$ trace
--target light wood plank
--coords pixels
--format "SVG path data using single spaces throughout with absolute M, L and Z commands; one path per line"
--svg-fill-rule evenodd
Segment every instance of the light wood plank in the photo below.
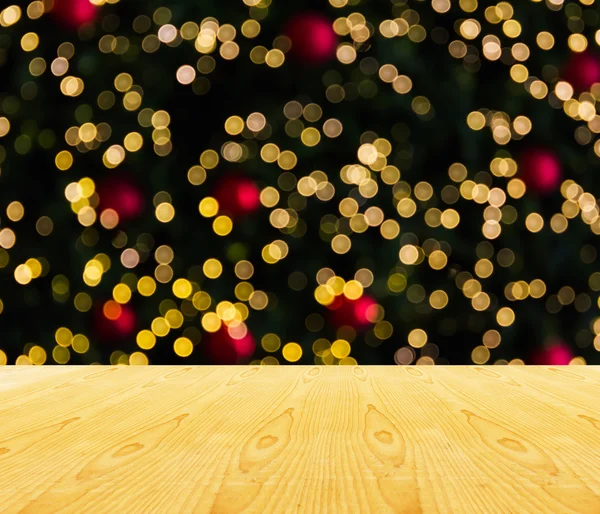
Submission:
M 300 512 L 354 513 L 600 513 L 600 372 L 595 367 L 305 367 L 301 366 L 275 367 L 8 367 L 0 369 L 0 513 L 275 513 Z

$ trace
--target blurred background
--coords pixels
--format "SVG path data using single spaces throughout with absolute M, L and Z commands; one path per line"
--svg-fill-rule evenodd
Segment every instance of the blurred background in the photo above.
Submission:
M 595 113 L 600 96 L 600 12 L 594 0 L 479 3 L 475 0 L 390 1 L 174 0 L 49 0 L 8 3 L 0 12 L 0 364 L 554 364 L 599 364 L 600 340 L 598 248 L 600 217 L 596 196 L 600 182 L 600 117 Z

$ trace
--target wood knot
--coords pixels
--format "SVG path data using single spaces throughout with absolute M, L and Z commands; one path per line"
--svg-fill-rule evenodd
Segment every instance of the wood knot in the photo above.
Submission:
M 392 444 L 393 442 L 393 435 L 389 432 L 385 430 L 380 430 L 382 431 L 375 432 L 374 435 L 377 440 L 382 443 L 387 444 Z
M 259 368 L 257 367 L 253 367 L 241 373 L 240 377 L 241 376 L 245 378 L 251 377 L 256 374 L 259 370 Z
M 269 435 L 260 438 L 257 444 L 257 449 L 261 449 L 260 450 L 268 448 L 274 445 L 278 442 L 279 438 L 275 436 Z
M 516 440 L 508 438 L 497 439 L 498 444 L 508 449 L 524 453 L 527 452 L 527 448 L 520 442 Z
M 115 457 L 121 457 L 125 456 L 130 455 L 144 448 L 144 445 L 140 443 L 132 443 L 134 444 L 129 444 L 121 448 L 115 452 L 112 456 Z

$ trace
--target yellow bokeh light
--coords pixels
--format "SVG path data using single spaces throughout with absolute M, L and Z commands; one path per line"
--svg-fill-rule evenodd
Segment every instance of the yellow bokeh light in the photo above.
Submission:
M 148 330 L 142 330 L 137 334 L 136 338 L 136 342 L 141 349 L 147 350 L 151 349 L 155 346 L 156 342 L 156 337 L 152 331 Z
M 203 266 L 203 272 L 207 278 L 214 279 L 218 278 L 221 274 L 223 269 L 221 264 L 219 260 L 212 258 L 206 260 Z
M 302 356 L 302 349 L 300 345 L 294 342 L 291 342 L 286 344 L 283 348 L 282 352 L 283 356 L 287 361 L 292 362 L 297 362 Z
M 124 146 L 127 151 L 131 152 L 135 152 L 141 149 L 143 145 L 143 138 L 141 134 L 137 132 L 131 132 L 125 136 L 124 141 Z
M 173 282 L 172 288 L 173 294 L 178 298 L 187 298 L 191 295 L 193 290 L 192 285 L 187 279 L 178 279 Z
M 541 215 L 537 213 L 532 213 L 527 216 L 525 223 L 528 230 L 535 233 L 540 231 L 544 225 L 544 221 Z
M 216 234 L 220 236 L 225 236 L 232 232 L 233 227 L 233 223 L 231 219 L 227 216 L 223 215 L 224 216 L 219 216 L 214 220 L 213 225 L 213 229 Z
M 351 241 L 349 237 L 343 234 L 338 234 L 333 238 L 331 242 L 331 246 L 334 252 L 338 254 L 345 254 L 350 250 L 351 246 Z
M 265 61 L 268 66 L 273 68 L 277 68 L 283 65 L 285 59 L 285 55 L 281 50 L 277 49 L 272 49 L 267 52 L 265 56 Z
M 333 342 L 331 346 L 331 352 L 336 358 L 341 359 L 345 358 L 350 354 L 351 348 L 349 343 L 346 340 L 340 339 Z
M 450 229 L 452 229 L 459 225 L 460 217 L 457 211 L 453 209 L 447 209 L 442 212 L 441 218 L 441 222 L 444 227 Z
M 17 201 L 13 201 L 7 206 L 6 211 L 7 216 L 11 221 L 16 222 L 20 221 L 23 217 L 25 212 L 23 204 Z
M 87 352 L 89 348 L 90 344 L 88 339 L 85 335 L 81 334 L 75 334 L 72 340 L 71 346 L 76 353 L 83 354 Z
M 39 43 L 39 38 L 37 34 L 33 32 L 29 32 L 22 36 L 21 41 L 21 47 L 24 51 L 29 52 L 33 51 L 38 47 Z M 4 18 L 6 19 L 7 15 L 5 13 Z
M 123 284 L 117 284 L 113 289 L 113 297 L 115 301 L 121 304 L 128 303 L 131 298 L 132 294 L 131 289 L 127 285 L 122 283 Z
M 417 248 L 413 245 L 406 245 L 401 248 L 399 253 L 399 257 L 402 263 L 407 264 L 415 264 L 419 257 L 419 253 Z
M 483 365 L 489 360 L 490 356 L 490 352 L 488 347 L 480 345 L 473 349 L 471 356 L 472 361 L 476 364 Z
M 351 300 L 355 300 L 361 297 L 363 293 L 363 285 L 359 281 L 355 280 L 350 280 L 344 284 L 343 293 L 345 297 Z
M 151 325 L 151 329 L 154 334 L 158 337 L 163 337 L 168 334 L 170 330 L 170 326 L 165 318 L 161 317 L 157 317 L 152 321 Z
M 443 269 L 446 265 L 448 260 L 446 254 L 440 250 L 436 250 L 431 253 L 428 259 L 431 268 L 437 270 Z
M 446 292 L 442 290 L 437 290 L 432 292 L 429 298 L 429 302 L 432 308 L 437 309 L 441 309 L 445 307 L 448 303 L 448 296 Z
M 187 357 L 192 354 L 193 348 L 193 344 L 189 338 L 183 337 L 179 337 L 181 338 L 176 339 L 173 346 L 175 352 L 178 356 L 183 357 Z
M 412 347 L 416 348 L 420 348 L 424 346 L 427 342 L 428 337 L 426 332 L 422 329 L 414 329 L 409 333 L 408 338 L 408 342 Z
M 170 328 L 176 329 L 182 327 L 184 320 L 183 314 L 179 310 L 175 309 L 171 309 L 166 312 L 164 317 L 168 324 Z
M 37 365 L 41 365 L 45 363 L 47 358 L 46 351 L 41 346 L 35 345 L 29 351 L 28 356 L 32 364 Z
M 171 203 L 165 202 L 161 202 L 156 208 L 155 213 L 156 217 L 160 222 L 164 223 L 168 223 L 173 219 L 175 215 L 175 210 Z
M 148 357 L 143 353 L 141 352 L 137 351 L 132 353 L 129 357 L 129 365 L 135 366 L 136 365 L 148 365 L 149 363 Z
M 30 283 L 33 277 L 32 272 L 30 268 L 24 264 L 20 264 L 15 268 L 14 275 L 15 280 L 20 284 L 23 285 Z
M 218 203 L 216 199 L 211 197 L 204 197 L 199 204 L 199 211 L 202 216 L 207 217 L 213 217 L 218 213 L 219 207 Z
M 63 171 L 68 170 L 72 166 L 73 162 L 73 157 L 71 153 L 67 150 L 63 150 L 57 154 L 55 160 L 55 164 L 57 168 Z
M 137 289 L 139 293 L 143 296 L 151 296 L 156 290 L 156 283 L 154 279 L 149 276 L 145 276 L 140 279 L 137 284 Z
M 67 364 L 70 359 L 70 353 L 69 349 L 61 346 L 55 346 L 52 351 L 52 357 L 57 364 Z
M 72 331 L 65 327 L 61 327 L 55 331 L 55 340 L 58 345 L 65 347 L 67 347 L 71 345 L 73 338 Z
M 276 334 L 270 333 L 263 336 L 261 340 L 261 345 L 264 350 L 268 352 L 276 352 L 281 346 L 281 340 Z
M 512 325 L 515 319 L 515 313 L 511 308 L 507 307 L 503 307 L 497 311 L 496 318 L 497 322 L 499 325 L 504 327 Z
M 225 129 L 228 134 L 233 135 L 238 135 L 243 131 L 244 127 L 244 121 L 241 117 L 237 116 L 231 116 L 226 120 L 225 125 Z
M 213 312 L 207 312 L 202 318 L 201 324 L 204 329 L 208 332 L 217 332 L 221 328 L 222 322 L 221 318 L 217 314 Z
M 205 150 L 201 155 L 200 159 L 200 163 L 205 169 L 209 170 L 214 168 L 218 165 L 219 157 L 217 153 L 213 150 Z
M 485 116 L 481 112 L 475 111 L 470 113 L 467 117 L 467 123 L 470 128 L 474 130 L 480 130 L 484 127 L 486 123 Z
M 319 142 L 321 138 L 320 132 L 314 127 L 310 127 L 303 130 L 301 134 L 301 140 L 306 146 L 311 147 L 316 146 Z

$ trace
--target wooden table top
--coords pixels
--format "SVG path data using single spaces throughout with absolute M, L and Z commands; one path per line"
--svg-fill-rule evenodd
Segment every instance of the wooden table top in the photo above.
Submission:
M 323 512 L 356 513 L 600 513 L 600 367 L 476 367 L 306 367 L 302 366 L 218 367 L 21 367 L 0 368 L 0 513 L 217 513 Z

